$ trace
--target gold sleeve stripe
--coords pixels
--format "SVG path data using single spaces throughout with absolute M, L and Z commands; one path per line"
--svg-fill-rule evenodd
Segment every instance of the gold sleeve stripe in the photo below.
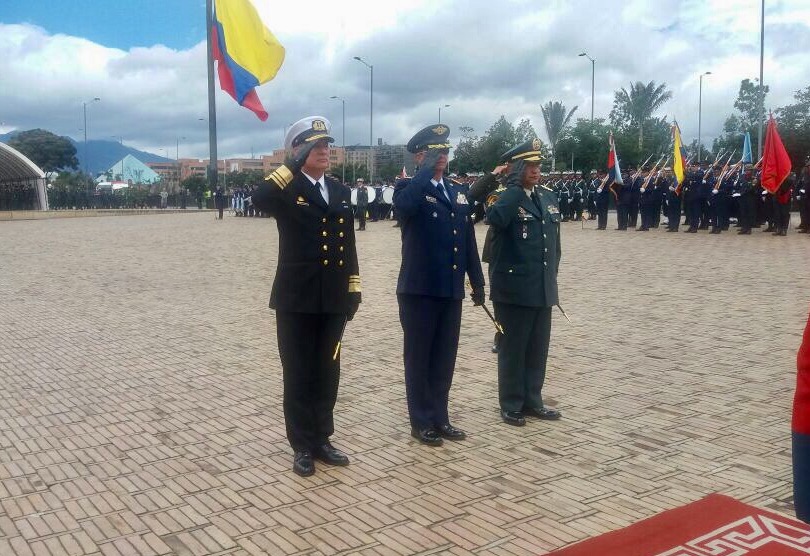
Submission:
M 293 179 L 293 174 L 285 165 L 281 165 L 281 166 L 264 179 L 267 181 L 273 181 L 279 188 L 283 190 Z
M 348 293 L 361 293 L 361 283 L 359 275 L 350 275 L 348 283 Z

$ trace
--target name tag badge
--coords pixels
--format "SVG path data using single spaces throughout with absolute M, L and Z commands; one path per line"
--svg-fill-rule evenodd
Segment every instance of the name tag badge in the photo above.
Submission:
M 437 199 L 435 197 L 428 195 L 425 196 L 426 201 L 433 203 L 437 203 Z
M 302 196 L 298 196 L 296 202 L 298 205 L 303 206 L 309 206 L 309 204 Z
M 549 205 L 547 210 L 549 214 L 560 214 L 559 208 L 555 205 Z
M 459 192 L 457 195 L 456 202 L 458 204 L 464 204 L 464 205 L 468 204 L 466 197 L 463 193 Z

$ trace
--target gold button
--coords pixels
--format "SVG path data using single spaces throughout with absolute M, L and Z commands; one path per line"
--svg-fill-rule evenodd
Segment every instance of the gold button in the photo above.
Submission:
M 339 232 L 339 237 L 342 237 L 340 238 L 344 237 L 344 232 Z
M 340 252 L 343 252 L 344 251 L 344 247 L 342 246 L 340 246 L 339 249 Z
M 340 224 L 343 224 L 344 222 L 344 218 L 340 218 L 339 221 Z
M 453 232 L 454 235 L 457 235 L 457 230 L 454 229 Z
M 324 216 L 324 218 L 322 218 L 322 222 L 325 223 L 327 222 L 327 220 Z
M 456 247 L 452 248 L 454 249 L 454 252 L 458 252 L 458 248 Z
M 544 232 L 543 237 L 546 238 L 547 238 L 547 236 Z
M 457 269 L 457 265 L 454 264 L 453 266 L 453 270 L 456 270 Z
M 324 237 L 327 237 L 327 232 L 324 230 L 322 233 L 323 238 Z
M 326 251 L 328 250 L 328 245 L 326 244 L 323 245 L 323 250 Z
M 339 266 L 343 266 L 344 262 L 345 261 L 341 260 L 339 262 Z
M 547 262 L 545 260 L 544 262 L 544 266 L 547 266 Z
M 323 265 L 325 266 L 328 265 L 329 262 L 328 259 L 324 259 L 323 261 Z
M 509 271 L 507 272 L 512 273 L 513 271 L 513 269 L 509 269 Z
M 455 215 L 452 211 L 451 213 L 451 217 L 454 217 Z
M 548 249 L 546 248 L 543 249 L 545 250 L 543 251 L 548 252 Z

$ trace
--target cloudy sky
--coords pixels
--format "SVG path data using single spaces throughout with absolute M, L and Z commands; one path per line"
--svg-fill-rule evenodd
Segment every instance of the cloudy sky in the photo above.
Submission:
M 341 102 L 328 99 L 333 94 L 346 99 L 346 145 L 369 143 L 369 69 L 352 58 L 359 55 L 374 66 L 374 136 L 392 144 L 406 142 L 414 131 L 437 120 L 439 107 L 456 140 L 459 126 L 469 126 L 482 134 L 501 114 L 515 122 L 528 117 L 544 138 L 540 105 L 553 99 L 578 108 L 577 116 L 590 117 L 591 66 L 579 53 L 585 51 L 596 60 L 595 116 L 608 116 L 615 90 L 634 81 L 666 82 L 675 97 L 660 112 L 678 119 L 687 142 L 697 136 L 698 75 L 711 70 L 703 83 L 703 138 L 715 137 L 733 106 L 741 79 L 759 77 L 759 0 L 390 0 L 303 1 L 253 0 L 265 23 L 286 47 L 286 60 L 277 77 L 257 90 L 271 117 L 263 123 L 220 90 L 216 94 L 220 158 L 266 153 L 280 146 L 285 126 L 303 116 L 321 114 L 332 120 L 335 138 L 341 140 Z M 181 157 L 207 157 L 207 92 L 204 0 L 3 0 L 0 22 L 0 132 L 39 127 L 76 138 L 83 137 L 83 101 L 102 98 L 88 106 L 90 139 L 122 138 L 125 144 L 174 158 L 178 137 Z M 766 104 L 772 108 L 791 102 L 795 90 L 810 85 L 810 4 L 809 0 L 766 0 L 765 82 L 772 88 Z

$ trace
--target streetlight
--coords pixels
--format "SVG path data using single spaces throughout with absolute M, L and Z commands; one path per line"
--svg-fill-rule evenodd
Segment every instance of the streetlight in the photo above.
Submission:
M 88 164 L 89 155 L 88 157 L 87 136 L 87 105 L 93 102 L 102 100 L 98 97 L 94 97 L 92 100 L 83 102 L 84 131 L 84 157 L 85 174 L 89 175 L 88 168 L 89 162 Z
M 369 170 L 371 183 L 373 186 L 373 112 L 373 65 L 368 63 L 359 56 L 355 56 L 354 59 L 360 62 L 370 69 L 370 136 L 369 141 L 370 153 L 369 151 L 370 159 Z
M 442 108 L 442 106 L 439 106 L 438 113 L 438 123 L 441 123 L 441 112 L 443 107 L 446 108 L 451 106 L 449 104 L 445 104 Z
M 345 100 L 344 98 L 334 95 L 329 98 L 335 100 L 340 100 L 342 104 L 342 144 L 343 154 L 344 160 L 342 166 L 342 181 L 345 185 L 345 166 L 346 162 L 345 139 Z
M 179 150 L 179 142 L 181 139 L 184 140 L 187 138 L 184 136 L 180 137 L 177 137 L 176 140 L 176 178 L 178 188 L 179 188 L 180 176 Z
M 595 60 L 590 57 L 586 52 L 582 52 L 577 56 L 581 57 L 585 56 L 587 58 L 591 61 L 592 65 L 592 95 L 591 102 L 591 124 L 593 124 L 594 112 L 594 95 L 595 73 Z
M 713 73 L 710 71 L 706 71 L 700 75 L 699 96 L 699 111 L 698 134 L 698 144 L 697 163 L 699 164 L 701 161 L 701 137 L 702 115 L 702 81 L 704 76 Z

